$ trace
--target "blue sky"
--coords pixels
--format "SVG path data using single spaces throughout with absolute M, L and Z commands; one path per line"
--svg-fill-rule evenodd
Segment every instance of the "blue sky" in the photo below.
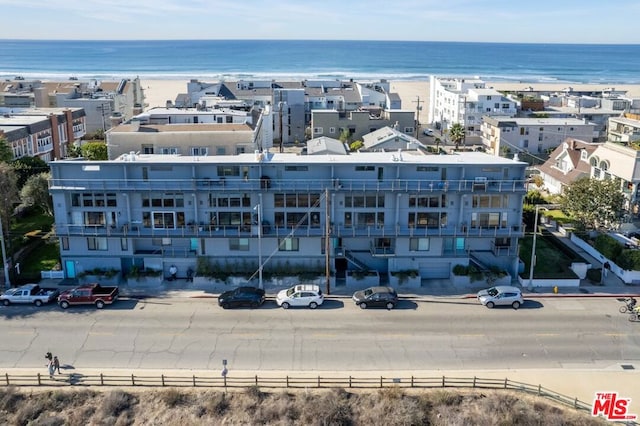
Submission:
M 511 42 L 558 43 L 640 43 L 637 21 L 640 16 L 640 2 L 627 0 L 600 1 L 588 0 L 495 0 L 491 1 L 475 0 L 271 0 L 0 0 L 0 39 L 326 39 Z

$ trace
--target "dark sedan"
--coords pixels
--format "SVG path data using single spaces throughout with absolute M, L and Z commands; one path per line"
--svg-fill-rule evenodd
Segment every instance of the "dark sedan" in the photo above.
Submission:
M 398 297 L 396 292 L 392 287 L 382 286 L 377 286 L 375 287 L 371 287 L 354 293 L 352 297 L 356 305 L 363 309 L 370 307 L 384 307 L 390 310 L 394 308 L 397 303 Z
M 218 305 L 225 309 L 229 308 L 242 307 L 244 306 L 252 308 L 256 308 L 263 304 L 265 300 L 265 291 L 260 288 L 244 286 L 246 287 L 241 287 L 222 293 L 218 298 Z

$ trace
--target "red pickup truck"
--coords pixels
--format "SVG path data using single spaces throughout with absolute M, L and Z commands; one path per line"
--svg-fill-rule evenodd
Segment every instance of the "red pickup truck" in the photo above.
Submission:
M 107 304 L 111 304 L 117 300 L 119 294 L 119 290 L 117 286 L 109 287 L 104 287 L 99 284 L 87 284 L 62 292 L 58 297 L 58 303 L 61 308 L 66 309 L 72 305 L 79 305 L 94 304 L 96 308 L 101 309 Z

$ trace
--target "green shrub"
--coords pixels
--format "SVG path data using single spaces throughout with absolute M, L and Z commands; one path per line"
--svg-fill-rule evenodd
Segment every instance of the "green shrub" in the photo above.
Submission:
M 640 270 L 640 250 L 623 249 L 621 253 L 617 258 L 613 259 L 618 266 L 625 270 Z
M 455 265 L 452 271 L 454 275 L 459 276 L 465 276 L 469 275 L 469 271 L 467 266 L 459 264 Z
M 594 248 L 607 258 L 612 260 L 617 263 L 616 260 L 623 250 L 624 246 L 611 236 L 604 234 L 599 234 L 595 239 L 594 244 Z

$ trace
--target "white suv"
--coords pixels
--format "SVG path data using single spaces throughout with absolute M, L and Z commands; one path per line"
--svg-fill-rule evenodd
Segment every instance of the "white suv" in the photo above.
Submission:
M 523 299 L 521 291 L 519 288 L 511 286 L 497 286 L 478 292 L 477 297 L 481 304 L 489 308 L 493 308 L 494 306 L 503 305 L 511 306 L 515 309 L 518 309 L 523 303 Z
M 314 309 L 323 304 L 324 296 L 318 285 L 304 284 L 299 284 L 288 289 L 282 290 L 277 294 L 276 301 L 278 305 L 285 309 L 301 306 L 307 307 Z

